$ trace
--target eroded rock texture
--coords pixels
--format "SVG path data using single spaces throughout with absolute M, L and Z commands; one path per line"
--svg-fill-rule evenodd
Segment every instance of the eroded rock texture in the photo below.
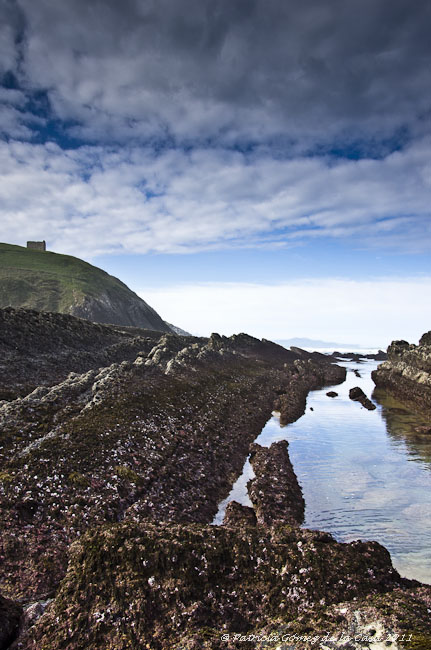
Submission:
M 397 588 L 404 597 L 404 604 L 414 600 L 417 591 L 408 588 L 393 569 L 388 552 L 376 542 L 339 544 L 329 534 L 285 526 L 232 529 L 198 524 L 140 523 L 125 522 L 92 530 L 71 546 L 68 570 L 54 601 L 21 642 L 24 650 L 72 648 L 82 650 L 146 648 L 157 650 L 188 648 L 254 648 L 257 644 L 233 641 L 235 634 L 248 634 L 276 621 L 289 625 L 314 621 L 318 629 L 325 630 L 325 610 L 339 630 L 348 618 L 347 612 L 357 611 L 366 604 L 381 603 L 377 610 L 384 621 L 385 594 L 393 597 Z M 336 622 L 333 606 L 344 601 L 349 604 L 345 609 L 340 606 Z M 425 607 L 423 602 L 417 605 L 423 619 Z M 306 644 L 297 644 L 294 648 L 305 648 Z M 223 640 L 226 633 L 232 641 Z
M 45 599 L 53 594 L 67 567 L 67 550 L 71 542 L 88 529 L 108 522 L 137 521 L 209 522 L 241 470 L 250 445 L 270 415 L 276 394 L 288 395 L 299 380 L 302 387 L 314 385 L 317 376 L 333 375 L 331 364 L 310 362 L 305 369 L 295 366 L 296 353 L 243 334 L 227 338 L 214 335 L 209 339 L 198 339 L 168 334 L 158 335 L 142 331 L 125 332 L 58 314 L 6 310 L 2 313 L 4 376 L 10 366 L 9 390 L 28 385 L 33 389 L 27 395 L 0 403 L 1 444 L 0 513 L 3 533 L 0 544 L 1 563 L 0 570 L 5 595 L 27 599 Z M 293 389 L 290 402 L 294 405 L 298 395 Z M 99 365 L 104 357 L 109 364 Z
M 430 415 L 431 415 L 431 332 L 427 332 L 421 338 L 418 345 L 410 344 L 406 341 L 401 340 L 392 342 L 387 351 L 388 360 L 378 366 L 377 370 L 373 371 L 372 377 L 377 387 L 384 388 L 397 398 Z
M 305 356 L 243 334 L 227 338 L 216 335 L 203 339 L 96 325 L 69 316 L 5 310 L 0 320 L 1 385 L 5 399 L 0 405 L 0 527 L 0 575 L 3 594 L 22 604 L 8 606 L 3 617 L 4 628 L 15 635 L 21 610 L 20 633 L 13 650 L 99 650 L 223 648 L 255 648 L 256 644 L 234 640 L 229 635 L 280 626 L 296 629 L 319 627 L 328 619 L 347 626 L 365 599 L 382 598 L 375 606 L 388 626 L 390 617 L 384 608 L 387 594 L 393 611 L 396 603 L 416 604 L 415 633 L 425 635 L 422 625 L 429 589 L 403 581 L 392 568 L 387 550 L 375 543 L 338 544 L 329 534 L 299 529 L 304 504 L 284 446 L 276 445 L 265 451 L 255 449 L 255 510 L 229 505 L 223 527 L 209 526 L 219 505 L 240 473 L 251 444 L 269 417 L 276 400 L 285 421 L 292 421 L 302 414 L 308 389 L 343 380 L 346 372 L 319 358 Z M 332 612 L 343 601 L 346 615 Z M 402 626 L 401 614 L 396 616 L 394 630 Z
M 257 520 L 261 525 L 271 526 L 281 522 L 299 525 L 303 522 L 305 505 L 301 490 L 288 455 L 288 441 L 281 441 L 273 444 L 268 448 L 262 447 L 256 443 L 251 446 L 250 462 L 256 477 L 250 481 L 247 487 L 249 495 L 256 513 Z

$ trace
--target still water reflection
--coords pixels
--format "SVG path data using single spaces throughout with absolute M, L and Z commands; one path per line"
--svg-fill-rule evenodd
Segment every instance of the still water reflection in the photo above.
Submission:
M 370 374 L 378 363 L 367 361 L 363 363 L 340 363 L 347 368 L 347 379 L 343 384 L 332 388 L 339 396 L 331 399 L 326 394 L 330 388 L 311 392 L 308 398 L 306 414 L 295 423 L 282 428 L 275 416 L 271 418 L 255 441 L 266 447 L 278 440 L 287 439 L 292 463 L 303 490 L 306 506 L 304 527 L 330 531 L 337 540 L 345 542 L 358 539 L 379 541 L 390 551 L 394 565 L 403 576 L 431 583 L 431 435 L 419 434 L 415 428 L 428 423 L 382 392 L 376 390 L 372 397 L 378 408 L 370 412 L 348 398 L 350 387 L 359 386 L 371 397 L 374 386 Z M 248 479 L 254 476 L 247 460 L 242 475 L 220 509 L 214 523 L 220 523 L 225 503 L 233 499 L 250 506 L 245 486 Z

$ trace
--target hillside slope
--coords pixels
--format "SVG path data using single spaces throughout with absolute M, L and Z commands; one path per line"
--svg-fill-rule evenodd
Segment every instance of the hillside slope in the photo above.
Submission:
M 100 269 L 75 257 L 49 252 L 30 250 L 19 246 L 0 243 L 0 307 L 24 308 L 69 314 L 96 322 L 138 327 L 167 332 L 171 331 L 169 327 L 157 313 L 157 312 L 119 280 Z

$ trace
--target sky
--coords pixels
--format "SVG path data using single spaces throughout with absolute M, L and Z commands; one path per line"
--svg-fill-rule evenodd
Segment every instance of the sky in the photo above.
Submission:
M 424 0 L 124 0 L 0 0 L 0 241 L 24 245 L 27 239 L 45 239 L 49 250 L 81 257 L 120 278 L 171 322 L 195 334 L 246 332 L 270 339 L 304 337 L 381 347 L 398 337 L 414 342 L 431 327 L 431 196 L 431 3 Z

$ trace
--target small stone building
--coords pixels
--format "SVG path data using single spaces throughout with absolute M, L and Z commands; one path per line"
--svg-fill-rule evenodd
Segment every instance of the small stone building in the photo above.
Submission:
M 29 249 L 42 251 L 46 251 L 46 244 L 45 240 L 41 241 L 27 241 L 27 248 Z

